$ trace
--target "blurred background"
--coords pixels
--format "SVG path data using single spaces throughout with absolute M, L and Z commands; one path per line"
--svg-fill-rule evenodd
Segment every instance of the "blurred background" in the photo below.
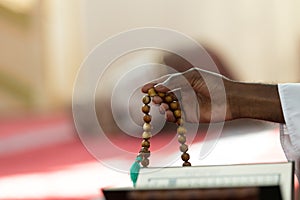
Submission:
M 97 198 L 99 191 L 95 189 L 109 184 L 100 184 L 96 174 L 104 171 L 80 143 L 73 126 L 71 105 L 73 85 L 80 65 L 92 49 L 107 38 L 126 30 L 139 27 L 158 27 L 174 29 L 191 37 L 206 47 L 223 73 L 237 80 L 256 82 L 279 83 L 300 81 L 300 2 L 295 0 L 279 1 L 268 0 L 264 1 L 216 1 L 193 0 L 189 1 L 170 0 L 160 1 L 134 0 L 130 1 L 100 0 L 0 0 L 0 167 L 0 189 L 0 198 L 6 199 L 13 198 Z M 167 61 L 159 55 L 146 53 L 124 60 L 123 66 L 132 64 L 132 59 L 143 61 Z M 77 174 L 90 166 L 93 170 L 89 174 L 82 175 L 83 180 L 91 184 L 79 185 L 74 184 L 79 177 L 69 176 L 69 172 L 75 170 Z M 110 115 L 101 105 L 99 111 L 99 120 L 103 117 L 111 132 L 115 131 Z M 105 105 L 110 102 L 110 92 L 106 91 L 100 95 Z M 109 91 L 110 85 L 118 76 L 103 83 Z M 56 173 L 67 174 L 68 178 L 62 178 Z M 170 65 L 180 63 L 171 59 Z M 109 73 L 120 73 L 121 68 Z M 279 149 L 279 160 L 284 157 Z M 43 178 L 35 180 L 33 174 Z M 31 188 L 40 188 L 39 192 Z

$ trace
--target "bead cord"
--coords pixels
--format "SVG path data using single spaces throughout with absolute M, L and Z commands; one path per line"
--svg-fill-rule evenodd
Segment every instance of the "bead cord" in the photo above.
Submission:
M 185 144 L 186 140 L 186 135 L 187 131 L 185 127 L 183 126 L 184 122 L 178 100 L 174 97 L 172 95 L 160 92 L 156 92 L 155 88 L 150 88 L 147 95 L 142 98 L 143 105 L 141 110 L 144 114 L 143 121 L 144 121 L 143 128 L 143 132 L 142 136 L 143 140 L 141 143 L 141 147 L 140 151 L 138 155 L 141 159 L 140 163 L 143 167 L 147 167 L 149 165 L 150 149 L 149 151 L 150 145 L 150 140 L 152 136 L 151 132 L 152 128 L 151 121 L 153 117 L 149 114 L 150 110 L 150 103 L 153 97 L 158 96 L 162 99 L 164 103 L 167 103 L 170 109 L 173 113 L 176 119 L 176 124 L 178 125 L 177 129 L 178 141 L 180 144 L 179 148 L 182 153 L 181 158 L 184 161 L 182 166 L 191 166 L 191 163 L 189 162 L 190 156 L 187 152 L 189 147 Z

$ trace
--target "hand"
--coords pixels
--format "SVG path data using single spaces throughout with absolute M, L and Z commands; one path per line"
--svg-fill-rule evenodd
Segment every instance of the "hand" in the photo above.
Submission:
M 281 106 L 277 85 L 273 84 L 245 83 L 231 80 L 219 74 L 213 73 L 196 68 L 192 68 L 182 73 L 177 73 L 164 76 L 158 79 L 146 84 L 142 88 L 142 92 L 147 93 L 149 88 L 154 87 L 157 92 L 161 92 L 175 94 L 179 91 L 181 103 L 181 110 L 183 111 L 185 120 L 189 122 L 200 122 L 205 123 L 214 122 L 218 122 L 226 120 L 231 120 L 239 118 L 249 118 L 265 120 L 275 122 L 284 123 L 284 119 Z M 165 110 L 166 119 L 171 122 L 175 122 L 175 118 L 172 111 L 170 111 L 167 104 L 163 103 L 161 98 L 155 95 L 153 102 L 160 105 L 161 109 Z
M 198 68 L 193 68 L 181 73 L 171 74 L 162 77 L 147 84 L 142 87 L 142 92 L 147 93 L 148 89 L 154 87 L 157 92 L 172 93 L 180 93 L 181 106 L 182 112 L 183 110 L 185 120 L 189 122 L 201 122 L 205 123 L 212 122 L 217 122 L 232 119 L 231 109 L 226 96 L 225 88 L 224 86 L 229 84 L 230 80 L 218 74 L 202 70 Z M 161 109 L 165 111 L 166 118 L 168 121 L 175 122 L 175 118 L 172 111 L 170 111 L 167 104 L 163 103 L 161 98 L 157 96 L 154 97 L 153 102 L 160 105 Z

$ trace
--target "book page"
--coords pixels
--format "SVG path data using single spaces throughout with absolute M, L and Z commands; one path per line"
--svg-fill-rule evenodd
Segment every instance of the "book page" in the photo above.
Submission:
M 142 168 L 137 183 L 137 188 L 213 188 L 230 187 L 265 186 L 275 186 L 279 184 L 283 199 L 287 200 L 292 198 L 294 184 L 293 180 L 294 176 L 293 171 L 293 162 L 288 162 L 286 163 L 278 163 L 256 164 L 229 165 L 213 166 L 204 166 L 182 167 L 154 168 Z

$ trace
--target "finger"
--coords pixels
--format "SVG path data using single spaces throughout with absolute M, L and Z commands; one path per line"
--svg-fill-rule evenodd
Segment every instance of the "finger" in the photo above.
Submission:
M 152 100 L 153 103 L 156 104 L 160 104 L 164 101 L 163 100 L 162 98 L 158 96 L 154 96 Z
M 165 110 L 160 106 L 159 109 L 159 113 L 161 114 L 165 114 Z
M 165 112 L 166 119 L 167 121 L 172 122 L 176 122 L 176 119 L 172 111 L 168 110 Z
M 152 82 L 150 83 L 148 83 L 144 85 L 141 89 L 143 93 L 148 93 L 148 91 L 151 87 L 152 89 L 156 83 Z
M 169 105 L 165 103 L 162 103 L 159 108 L 159 110 L 161 114 L 165 114 L 166 111 L 169 110 Z
M 187 79 L 185 78 L 184 74 L 180 73 L 175 73 L 170 76 L 164 81 L 155 85 L 154 87 L 157 92 L 168 92 L 172 90 L 175 90 L 180 89 L 189 85 L 189 83 Z
M 163 76 L 150 82 L 145 84 L 141 89 L 143 93 L 147 93 L 150 88 L 152 88 L 157 84 L 164 82 L 170 75 L 167 75 Z
M 158 92 L 160 92 L 165 93 L 170 91 L 170 90 L 166 85 L 165 83 L 160 83 L 162 84 L 158 84 L 154 86 L 155 90 Z

